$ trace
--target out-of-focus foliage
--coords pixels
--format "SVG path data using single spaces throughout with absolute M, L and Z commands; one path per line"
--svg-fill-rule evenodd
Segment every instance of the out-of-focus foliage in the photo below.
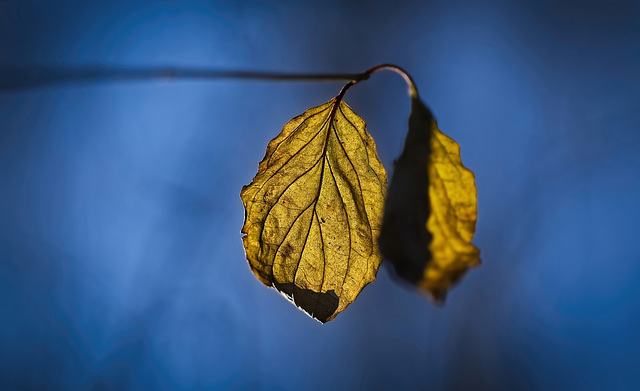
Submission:
M 343 102 L 339 96 L 320 106 L 310 109 L 287 123 L 280 134 L 268 144 L 266 154 L 252 183 L 242 189 L 241 195 L 246 211 L 242 232 L 247 258 L 254 273 L 265 285 L 274 287 L 305 312 L 322 322 L 329 321 L 353 302 L 364 286 L 374 280 L 381 260 L 377 244 L 386 190 L 386 173 L 378 158 L 373 140 L 366 130 L 364 121 Z
M 432 113 L 416 95 L 412 100 L 412 109 L 404 151 L 397 162 L 390 186 L 384 214 L 384 221 L 380 238 L 380 247 L 384 257 L 393 263 L 399 275 L 427 292 L 438 302 L 443 301 L 449 288 L 464 275 L 468 269 L 480 263 L 479 250 L 471 243 L 475 230 L 477 211 L 476 187 L 473 173 L 462 165 L 459 145 L 440 131 Z

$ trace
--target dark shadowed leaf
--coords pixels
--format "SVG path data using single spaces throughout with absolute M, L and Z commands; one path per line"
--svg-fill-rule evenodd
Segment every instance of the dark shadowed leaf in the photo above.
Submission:
M 426 291 L 438 302 L 444 301 L 448 289 L 463 276 L 468 269 L 480 263 L 479 250 L 471 243 L 475 230 L 477 201 L 474 174 L 462 165 L 458 144 L 440 131 L 430 111 L 416 95 L 412 100 L 412 110 L 404 150 L 397 162 L 388 192 L 379 244 L 383 256 L 393 263 L 399 276 Z

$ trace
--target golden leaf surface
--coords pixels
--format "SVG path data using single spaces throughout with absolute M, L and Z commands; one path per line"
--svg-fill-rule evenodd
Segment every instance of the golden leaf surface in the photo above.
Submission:
M 378 158 L 373 140 L 366 130 L 364 122 L 339 96 L 322 105 L 310 109 L 287 123 L 280 134 L 268 144 L 265 156 L 252 183 L 242 188 L 241 197 L 246 211 L 244 225 L 241 231 L 247 258 L 253 272 L 265 285 L 274 287 L 305 312 L 323 323 L 332 319 L 354 301 L 364 286 L 374 280 L 381 260 L 377 244 L 386 190 L 386 173 Z
M 385 258 L 393 263 L 399 276 L 427 291 L 438 303 L 444 301 L 448 289 L 462 277 L 468 269 L 480 263 L 479 250 L 471 243 L 475 230 L 477 215 L 477 200 L 474 174 L 462 165 L 459 145 L 440 131 L 430 111 L 417 96 L 412 99 L 412 108 L 404 150 L 397 162 L 388 192 L 380 238 L 380 248 Z

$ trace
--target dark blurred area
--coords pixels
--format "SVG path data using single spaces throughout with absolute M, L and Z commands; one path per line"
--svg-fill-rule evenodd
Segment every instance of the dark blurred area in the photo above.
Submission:
M 342 2 L 93 1 L 0 0 L 0 65 L 14 68 L 92 66 L 146 68 L 165 66 L 286 72 L 361 72 L 378 63 L 395 63 L 410 72 L 443 131 L 460 143 L 463 163 L 476 173 L 480 214 L 474 243 L 482 250 L 483 265 L 469 273 L 449 295 L 445 307 L 436 309 L 417 293 L 393 283 L 384 267 L 350 308 L 325 326 L 311 319 L 253 277 L 246 262 L 239 232 L 244 218 L 239 189 L 251 181 L 268 143 L 289 119 L 336 96 L 342 83 L 303 83 L 219 80 L 122 80 L 53 85 L 0 92 L 0 389 L 93 390 L 145 389 L 376 390 L 640 390 L 640 247 L 638 243 L 640 212 L 640 6 L 636 1 L 444 2 L 440 1 Z M 351 89 L 345 99 L 367 122 L 388 171 L 402 149 L 410 105 L 403 80 L 391 73 L 381 73 Z

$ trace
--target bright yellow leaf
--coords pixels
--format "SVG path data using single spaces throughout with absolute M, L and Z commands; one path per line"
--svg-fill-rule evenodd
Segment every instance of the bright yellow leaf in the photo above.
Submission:
M 305 312 L 322 322 L 329 321 L 353 302 L 364 286 L 374 280 L 381 260 L 377 245 L 386 189 L 386 173 L 377 156 L 374 141 L 366 130 L 364 122 L 339 96 L 320 106 L 310 109 L 287 123 L 280 134 L 268 144 L 266 154 L 252 183 L 242 189 L 241 196 L 246 212 L 242 234 L 247 258 L 253 272 L 265 285 L 274 287 Z
M 477 204 L 474 174 L 462 165 L 458 144 L 439 130 L 436 121 L 428 109 L 417 96 L 412 99 L 412 110 L 409 122 L 409 129 L 404 150 L 397 162 L 389 189 L 380 241 L 380 247 L 384 257 L 392 262 L 400 276 L 423 289 L 439 302 L 444 300 L 448 289 L 460 279 L 468 269 L 480 263 L 479 251 L 471 242 L 474 234 L 477 215 Z

